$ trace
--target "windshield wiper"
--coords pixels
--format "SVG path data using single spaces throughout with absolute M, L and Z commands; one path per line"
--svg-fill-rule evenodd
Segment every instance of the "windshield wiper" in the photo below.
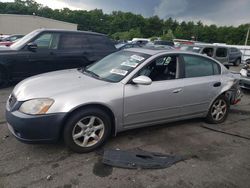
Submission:
M 83 67 L 76 69 L 84 74 L 88 75 L 97 79 L 109 82 L 113 82 L 112 81 L 105 78 L 100 77 L 99 75 L 93 72 L 88 70 L 84 67 Z
M 93 72 L 83 68 L 81 71 L 84 73 L 86 73 L 91 76 L 96 78 L 100 79 L 100 76 L 97 74 Z

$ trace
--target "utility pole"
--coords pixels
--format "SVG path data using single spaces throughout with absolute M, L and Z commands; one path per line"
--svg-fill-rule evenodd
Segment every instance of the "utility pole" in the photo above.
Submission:
M 247 34 L 245 42 L 245 46 L 247 46 L 249 36 L 250 28 L 250 24 L 247 32 Z

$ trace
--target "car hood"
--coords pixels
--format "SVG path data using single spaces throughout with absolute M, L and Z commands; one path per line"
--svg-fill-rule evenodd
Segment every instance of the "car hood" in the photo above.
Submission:
M 109 84 L 111 83 L 107 82 L 93 78 L 84 74 L 76 69 L 71 69 L 69 70 L 57 71 L 43 74 L 31 77 L 21 82 L 14 88 L 13 93 L 18 101 L 23 101 L 36 98 L 52 98 L 58 95 L 64 95 L 65 93 L 69 93 L 76 92 L 84 90 L 89 90 Z

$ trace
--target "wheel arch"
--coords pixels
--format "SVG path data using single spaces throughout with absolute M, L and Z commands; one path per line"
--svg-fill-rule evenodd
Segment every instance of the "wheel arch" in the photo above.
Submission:
M 214 101 L 219 97 L 223 95 L 228 99 L 229 105 L 231 105 L 232 93 L 234 91 L 231 91 L 231 88 L 226 88 L 222 90 L 221 91 L 221 92 L 213 98 L 213 101 L 212 99 L 209 105 L 209 108 L 207 109 L 210 109 Z
M 65 127 L 65 125 L 68 119 L 75 113 L 76 113 L 81 110 L 88 108 L 97 108 L 102 110 L 106 112 L 110 118 L 111 122 L 111 135 L 115 136 L 116 134 L 116 125 L 115 116 L 113 112 L 110 108 L 103 104 L 95 103 L 89 103 L 91 104 L 86 104 L 78 106 L 73 109 L 69 112 L 67 114 L 64 118 L 63 121 L 64 122 L 62 127 L 60 131 L 60 135 L 59 136 L 61 137 L 63 133 L 63 131 Z

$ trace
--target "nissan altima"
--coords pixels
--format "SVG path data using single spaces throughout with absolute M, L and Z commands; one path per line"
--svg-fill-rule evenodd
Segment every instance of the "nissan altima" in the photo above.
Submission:
M 241 94 L 237 79 L 221 64 L 217 61 L 204 55 L 172 50 L 162 50 L 138 48 L 132 48 L 113 53 L 92 65 L 85 68 L 74 69 L 52 72 L 31 77 L 19 83 L 14 89 L 7 102 L 6 109 L 6 117 L 9 129 L 18 140 L 29 143 L 38 142 L 51 142 L 63 137 L 65 143 L 71 150 L 81 153 L 92 151 L 103 144 L 110 136 L 126 130 L 186 119 L 202 117 L 210 123 L 216 124 L 224 122 L 228 115 L 230 106 L 239 102 Z

